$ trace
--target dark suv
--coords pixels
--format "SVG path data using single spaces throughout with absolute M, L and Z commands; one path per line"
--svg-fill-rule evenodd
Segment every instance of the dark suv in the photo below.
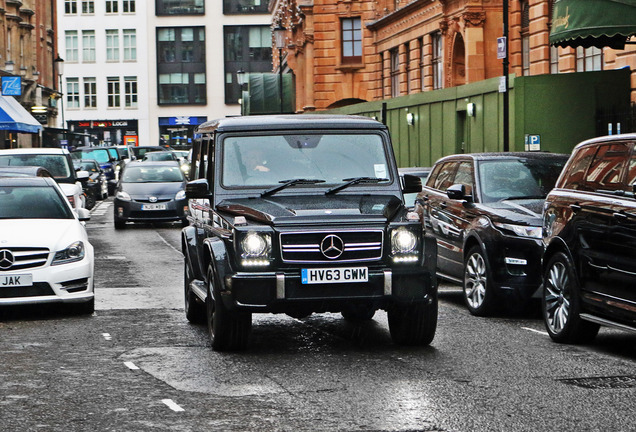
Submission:
M 557 342 L 574 343 L 591 341 L 598 332 L 601 324 L 636 332 L 636 148 L 636 134 L 603 137 L 589 140 L 576 146 L 554 189 L 547 197 L 544 209 L 543 240 L 546 247 L 544 262 L 543 314 L 547 330 L 551 338 Z
M 514 153 L 478 153 L 447 156 L 436 162 L 424 188 L 416 200 L 416 210 L 421 216 L 427 232 L 435 236 L 438 247 L 437 275 L 441 278 L 463 285 L 464 301 L 471 314 L 482 316 L 491 314 L 498 306 L 515 312 L 527 306 L 527 301 L 539 288 L 541 281 L 541 258 L 543 247 L 541 240 L 541 212 L 545 196 L 553 187 L 567 159 L 568 155 L 526 152 Z
M 437 297 L 435 271 L 436 246 L 433 239 L 425 237 L 416 214 L 407 211 L 403 203 L 402 190 L 387 127 L 367 117 L 299 115 L 295 116 L 253 116 L 222 119 L 205 123 L 197 128 L 190 175 L 193 180 L 187 184 L 191 225 L 182 230 L 182 248 L 185 258 L 184 279 L 186 316 L 191 322 L 207 321 L 212 345 L 216 351 L 246 348 L 253 313 L 283 313 L 299 318 L 318 312 L 340 312 L 347 320 L 369 320 L 379 308 L 387 311 L 391 337 L 397 344 L 426 345 L 434 338 L 437 320 Z M 421 191 L 421 181 L 413 176 L 404 176 L 404 192 Z

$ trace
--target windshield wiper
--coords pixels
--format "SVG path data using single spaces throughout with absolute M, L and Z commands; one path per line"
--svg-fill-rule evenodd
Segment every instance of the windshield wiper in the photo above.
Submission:
M 343 179 L 346 183 L 340 185 L 332 188 L 326 191 L 325 194 L 326 195 L 335 193 L 352 185 L 363 183 L 378 183 L 384 181 L 388 181 L 388 178 L 364 177 L 357 177 L 355 178 L 347 178 Z
M 326 180 L 316 179 L 290 179 L 288 180 L 282 180 L 278 182 L 282 184 L 269 189 L 268 189 L 261 193 L 261 197 L 269 196 L 281 190 L 294 185 L 305 184 L 309 184 L 324 183 Z
M 547 197 L 543 195 L 527 195 L 525 196 L 513 196 L 501 199 L 500 201 L 515 200 L 537 199 L 544 199 Z

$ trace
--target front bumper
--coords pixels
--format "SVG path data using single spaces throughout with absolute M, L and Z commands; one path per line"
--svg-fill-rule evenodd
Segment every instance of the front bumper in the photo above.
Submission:
M 221 298 L 227 308 L 263 312 L 284 313 L 297 309 L 310 310 L 314 312 L 337 312 L 354 303 L 372 304 L 376 309 L 385 309 L 396 303 L 426 302 L 431 300 L 437 288 L 435 276 L 421 267 L 413 268 L 383 268 L 369 268 L 368 282 L 317 284 L 302 284 L 300 270 L 291 270 L 272 272 L 239 272 L 225 276 Z
M 177 221 L 185 219 L 188 215 L 186 210 L 188 204 L 186 199 L 158 202 L 158 204 L 165 204 L 167 208 L 160 210 L 143 210 L 142 206 L 150 203 L 145 202 L 126 201 L 114 199 L 114 216 L 116 220 L 134 222 L 144 222 L 153 221 L 157 222 L 166 221 Z
M 499 291 L 501 295 L 515 297 L 521 300 L 527 300 L 536 292 L 542 281 L 541 259 L 543 247 L 540 239 L 521 238 L 503 235 L 489 248 L 489 260 L 492 271 L 493 286 Z
M 28 274 L 32 275 L 33 285 L 24 287 L 0 287 L 0 306 L 54 303 L 79 303 L 89 301 L 94 297 L 93 258 L 91 252 L 82 260 L 77 262 L 53 266 L 48 265 L 33 269 L 24 269 L 13 271 L 0 271 L 0 276 L 14 276 Z

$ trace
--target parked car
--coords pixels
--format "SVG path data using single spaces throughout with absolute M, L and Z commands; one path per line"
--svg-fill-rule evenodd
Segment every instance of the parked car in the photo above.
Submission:
M 191 154 L 191 150 L 173 150 L 172 153 L 176 156 L 179 161 L 182 170 L 189 180 L 190 167 L 191 167 L 189 158 Z
M 170 149 L 166 147 L 162 146 L 128 146 L 130 156 L 132 160 L 142 160 L 145 154 L 149 152 L 164 151 L 169 151 Z
M 70 303 L 76 312 L 89 314 L 94 311 L 93 272 L 94 268 L 94 252 L 81 221 L 89 220 L 90 215 L 87 209 L 81 208 L 74 212 L 58 184 L 51 177 L 0 176 L 0 229 L 2 236 L 0 247 L 0 306 L 52 303 Z
M 111 154 L 108 149 L 104 147 L 95 146 L 93 147 L 78 147 L 71 152 L 71 156 L 76 159 L 82 160 L 83 159 L 92 159 L 97 161 L 104 172 L 105 175 L 108 182 L 109 195 L 113 195 L 117 182 L 117 170 L 116 168 L 119 162 L 116 157 Z
M 142 161 L 178 161 L 178 157 L 174 153 L 170 151 L 156 151 L 152 152 L 146 152 L 143 156 Z
M 407 174 L 415 176 L 420 178 L 422 184 L 425 184 L 428 177 L 430 173 L 431 169 L 430 167 L 405 167 L 403 168 L 398 168 L 399 173 L 401 181 L 403 181 L 404 175 Z M 404 202 L 408 208 L 413 209 L 415 205 L 415 200 L 417 196 L 418 192 L 414 192 L 410 193 L 404 193 Z
M 547 332 L 554 341 L 568 343 L 590 342 L 597 334 L 600 326 L 610 326 L 636 333 L 636 133 L 597 138 L 583 142 L 576 146 L 554 189 L 547 197 L 543 213 L 543 240 L 546 249 L 544 254 L 542 309 Z
M 0 167 L 39 166 L 45 168 L 55 179 L 60 186 L 71 205 L 75 210 L 85 207 L 82 185 L 80 181 L 88 177 L 88 172 L 80 170 L 76 172 L 70 154 L 66 149 L 56 148 L 29 148 L 25 149 L 8 149 L 0 150 Z
M 185 178 L 176 161 L 162 161 L 156 162 L 130 161 L 123 170 L 117 188 L 114 201 L 114 225 L 117 230 L 125 227 L 126 222 L 158 222 L 181 221 L 183 225 L 187 225 L 188 206 L 185 196 Z
M 105 200 L 108 196 L 108 183 L 104 172 L 101 168 L 98 162 L 92 159 L 82 160 L 74 159 L 73 162 L 76 169 L 88 172 L 89 176 L 81 182 L 87 199 L 86 208 L 90 210 L 95 206 L 97 200 Z
M 463 154 L 444 157 L 436 162 L 416 203 L 416 210 L 420 215 L 427 231 L 436 237 L 438 247 L 437 274 L 440 278 L 463 285 L 463 293 L 466 306 L 472 314 L 484 316 L 493 312 L 498 306 L 512 311 L 525 306 L 529 298 L 535 294 L 541 282 L 541 256 L 543 249 L 541 238 L 541 211 L 545 197 L 554 185 L 567 159 L 568 155 L 526 152 L 522 153 L 499 153 Z
M 400 183 L 389 134 L 385 125 L 366 117 L 317 115 L 247 116 L 210 121 L 199 126 L 193 150 L 191 177 L 186 189 L 192 223 L 182 230 L 185 310 L 187 319 L 193 322 L 207 322 L 212 348 L 216 350 L 239 350 L 247 347 L 252 324 L 252 313 L 284 313 L 297 318 L 324 312 L 340 312 L 345 319 L 353 321 L 371 320 L 377 310 L 386 310 L 391 337 L 395 343 L 405 345 L 428 345 L 434 337 L 437 323 L 437 287 L 435 275 L 435 243 L 433 238 L 424 236 L 417 215 L 405 208 L 401 194 L 421 190 L 420 178 L 406 175 L 404 185 Z M 211 150 L 207 147 L 213 137 L 215 145 Z

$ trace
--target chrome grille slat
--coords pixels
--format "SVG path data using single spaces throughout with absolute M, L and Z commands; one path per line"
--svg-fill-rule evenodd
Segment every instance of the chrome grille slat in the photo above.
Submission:
M 302 232 L 280 232 L 281 253 L 283 262 L 296 263 L 335 263 L 373 261 L 381 259 L 383 247 L 383 230 L 357 230 L 335 229 L 331 230 L 308 231 Z M 321 253 L 321 243 L 325 237 L 330 235 L 335 235 L 341 238 L 344 244 L 342 255 L 333 259 L 328 258 Z
M 26 269 L 44 266 L 48 260 L 50 251 L 46 248 L 40 248 L 18 247 L 15 248 L 8 247 L 0 249 L 10 251 L 14 258 L 14 262 L 12 266 L 8 268 L 0 268 L 0 272 Z

